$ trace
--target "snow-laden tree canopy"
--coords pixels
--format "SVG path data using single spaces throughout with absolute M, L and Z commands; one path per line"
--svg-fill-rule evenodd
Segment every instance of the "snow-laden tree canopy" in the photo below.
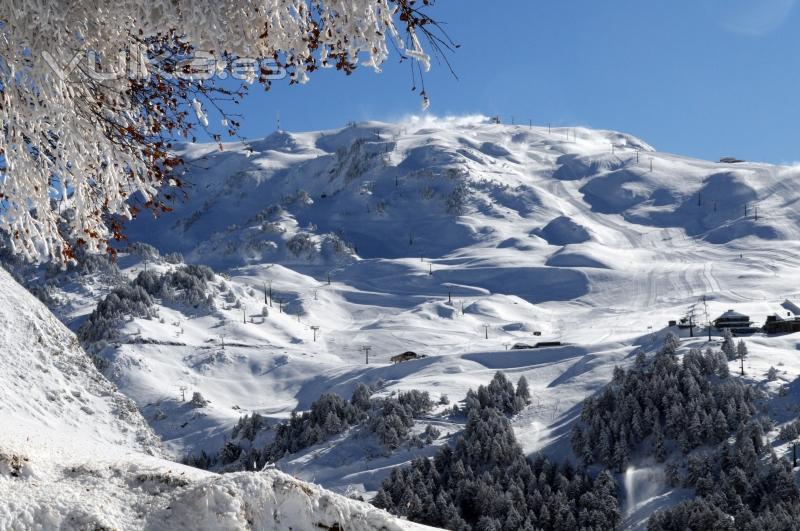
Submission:
M 426 26 L 433 22 L 415 4 L 429 5 L 428 0 L 237 0 L 0 0 L 0 206 L 0 228 L 7 232 L 13 249 L 31 259 L 69 260 L 75 243 L 90 250 L 104 250 L 108 239 L 120 235 L 115 216 L 130 217 L 137 213 L 128 200 L 134 192 L 142 195 L 145 208 L 168 209 L 156 199 L 158 188 L 181 186 L 170 170 L 182 162 L 170 152 L 174 137 L 194 137 L 194 129 L 208 127 L 207 107 L 242 96 L 245 90 L 224 88 L 213 76 L 234 67 L 245 81 L 266 87 L 283 72 L 291 83 L 304 83 L 317 68 L 332 67 L 350 73 L 359 63 L 379 71 L 393 46 L 402 57 L 414 60 L 420 69 L 428 69 L 428 59 L 418 35 L 431 36 Z M 221 126 L 235 134 L 237 122 L 224 119 Z

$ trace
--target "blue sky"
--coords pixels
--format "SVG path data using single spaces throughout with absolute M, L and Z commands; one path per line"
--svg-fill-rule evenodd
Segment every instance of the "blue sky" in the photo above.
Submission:
M 616 0 L 608 3 L 595 0 L 439 0 L 430 12 L 443 21 L 452 37 L 462 46 L 450 59 L 459 78 L 454 80 L 444 65 L 437 65 L 425 76 L 433 114 L 497 114 L 527 123 L 529 118 L 538 124 L 577 125 L 620 130 L 640 136 L 660 150 L 711 159 L 732 155 L 752 160 L 791 162 L 800 160 L 797 132 L 800 125 L 800 10 L 793 0 Z M 364 67 L 350 78 L 334 71 L 317 72 L 307 85 L 290 87 L 279 81 L 268 94 L 255 88 L 244 104 L 243 134 L 250 138 L 264 136 L 275 129 L 275 113 L 280 112 L 283 129 L 295 131 L 339 127 L 349 120 L 391 120 L 422 112 L 419 96 L 411 92 L 410 68 L 392 58 L 379 76 Z

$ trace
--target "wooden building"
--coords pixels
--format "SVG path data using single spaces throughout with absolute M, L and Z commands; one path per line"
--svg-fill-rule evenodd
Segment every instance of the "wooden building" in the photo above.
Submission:
M 800 332 L 800 318 L 796 317 L 789 317 L 785 318 L 775 313 L 774 315 L 768 316 L 764 328 L 764 332 L 768 334 L 787 334 Z
M 544 342 L 538 342 L 534 345 L 532 345 L 521 343 L 514 344 L 511 348 L 511 350 L 529 350 L 543 348 L 554 347 L 558 347 L 564 345 L 560 342 L 554 341 L 546 341 Z
M 401 354 L 391 357 L 390 361 L 395 364 L 404 362 L 416 359 L 421 359 L 419 358 L 423 357 L 412 351 L 408 351 Z

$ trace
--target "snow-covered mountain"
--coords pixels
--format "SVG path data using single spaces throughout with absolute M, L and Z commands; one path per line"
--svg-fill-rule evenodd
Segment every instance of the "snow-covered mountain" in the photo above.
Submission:
M 163 251 L 181 251 L 190 259 L 217 267 L 278 261 L 282 263 L 336 263 L 356 254 L 360 259 L 414 257 L 441 258 L 468 247 L 499 246 L 519 250 L 518 237 L 525 251 L 589 242 L 625 247 L 636 234 L 621 235 L 620 221 L 655 229 L 681 229 L 686 236 L 720 244 L 752 235 L 767 240 L 796 238 L 796 228 L 778 218 L 790 214 L 797 170 L 757 164 L 717 164 L 658 153 L 642 141 L 625 134 L 581 129 L 556 129 L 550 133 L 540 128 L 492 125 L 479 121 L 417 121 L 398 124 L 366 123 L 340 130 L 310 133 L 276 132 L 262 140 L 224 145 L 195 145 L 185 151 L 188 201 L 179 201 L 173 214 L 158 222 L 144 215 L 131 228 L 132 236 L 155 244 Z M 588 235 L 572 233 L 563 223 L 592 227 Z M 566 218 L 542 233 L 538 231 L 562 215 Z M 754 218 L 757 203 L 762 216 Z
M 694 310 L 695 321 L 704 323 L 732 307 L 760 323 L 796 295 L 800 255 L 798 169 L 762 164 L 720 164 L 661 153 L 632 136 L 608 131 L 497 125 L 478 117 L 361 124 L 334 131 L 303 133 L 278 132 L 258 141 L 186 147 L 184 158 L 188 198 L 158 220 L 143 216 L 128 227 L 131 241 L 149 244 L 121 257 L 114 282 L 97 272 L 69 279 L 55 276 L 46 292 L 60 318 L 78 331 L 99 299 L 147 271 L 135 284 L 149 292 L 134 315 L 109 321 L 114 334 L 85 341 L 104 372 L 137 406 L 173 457 L 218 452 L 241 416 L 257 412 L 273 425 L 330 391 L 349 398 L 359 382 L 373 386 L 380 397 L 415 388 L 455 402 L 502 370 L 512 378 L 527 377 L 534 403 L 511 420 L 524 450 L 559 457 L 569 454 L 568 433 L 583 400 L 609 381 L 614 367 L 659 347 L 670 322 Z M 441 415 L 443 403 L 415 429 L 434 423 L 442 435 L 426 448 L 403 447 L 387 454 L 354 430 L 279 460 L 278 468 L 343 493 L 373 493 L 392 468 L 445 443 L 462 425 Z M 800 374 L 795 336 L 770 337 L 758 334 L 749 339 L 748 377 L 773 392 Z M 627 493 L 625 510 L 632 524 L 640 522 L 667 488 Z M 508 350 L 514 343 L 559 342 L 563 345 L 531 350 Z M 410 350 L 427 357 L 394 365 L 389 357 Z M 197 271 L 184 278 L 185 263 L 210 265 L 217 273 Z M 778 382 L 765 382 L 768 367 L 779 366 Z M 686 338 L 685 347 L 706 347 L 702 338 Z

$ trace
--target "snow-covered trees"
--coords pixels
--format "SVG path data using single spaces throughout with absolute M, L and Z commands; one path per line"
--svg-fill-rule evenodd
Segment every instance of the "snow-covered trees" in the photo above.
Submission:
M 126 316 L 144 317 L 151 317 L 155 314 L 153 307 L 154 302 L 151 296 L 141 286 L 122 286 L 115 289 L 101 301 L 89 316 L 77 332 L 78 338 L 85 343 L 92 343 L 114 339 L 119 331 L 119 322 Z
M 195 391 L 192 396 L 190 403 L 191 406 L 197 408 L 203 408 L 210 402 L 204 398 L 200 392 Z
M 363 384 L 357 385 L 349 402 L 335 394 L 324 394 L 312 404 L 309 411 L 301 413 L 293 413 L 288 422 L 277 425 L 275 438 L 262 452 L 263 463 L 275 461 L 286 455 L 322 442 L 357 425 L 365 429 L 366 433 L 374 433 L 379 443 L 386 449 L 390 451 L 411 440 L 415 419 L 428 412 L 434 406 L 428 393 L 415 390 L 403 392 L 384 398 L 371 398 L 372 390 Z M 429 430 L 412 442 L 420 443 L 432 438 L 434 434 Z
M 408 439 L 414 424 L 414 419 L 428 412 L 433 406 L 428 393 L 415 390 L 400 393 L 397 397 L 391 397 L 377 401 L 374 405 L 375 411 L 370 415 L 369 428 L 374 431 L 380 443 L 389 450 L 393 450 L 397 448 Z
M 287 454 L 296 452 L 302 449 L 323 442 L 332 436 L 342 432 L 366 416 L 366 412 L 362 410 L 335 394 L 329 393 L 321 396 L 312 404 L 310 410 L 299 414 L 294 411 L 287 422 L 279 424 L 276 428 L 274 440 L 264 449 L 263 458 L 265 462 L 275 461 Z
M 791 464 L 787 460 L 768 455 L 769 448 L 763 441 L 763 431 L 759 422 L 751 421 L 740 426 L 733 441 L 723 443 L 713 450 L 692 455 L 687 461 L 685 477 L 681 479 L 676 467 L 672 470 L 673 485 L 695 488 L 696 498 L 655 514 L 648 521 L 648 530 L 675 529 L 797 529 L 800 525 L 800 492 L 794 480 Z
M 744 376 L 744 362 L 748 355 L 748 350 L 746 344 L 744 340 L 740 340 L 737 345 L 736 352 L 736 356 L 740 363 L 741 375 Z
M 778 370 L 773 366 L 772 366 L 768 369 L 767 376 L 767 380 L 771 382 L 772 381 L 774 381 L 778 379 Z
M 721 350 L 727 357 L 728 361 L 733 361 L 736 357 L 736 353 L 734 341 L 732 334 L 730 329 L 726 328 L 723 331 L 723 340 Z
M 242 448 L 238 445 L 230 441 L 229 440 L 222 448 L 219 453 L 219 460 L 223 465 L 227 465 L 235 462 L 241 457 L 242 453 Z
M 727 377 L 727 360 L 724 354 L 708 351 L 690 350 L 679 363 L 673 345 L 668 343 L 649 363 L 638 362 L 629 370 L 616 370 L 613 381 L 598 395 L 585 400 L 581 416 L 581 425 L 574 429 L 572 441 L 574 452 L 583 458 L 585 463 L 600 462 L 619 471 L 623 471 L 632 452 L 641 448 L 663 462 L 670 450 L 664 439 L 672 439 L 683 454 L 706 444 L 717 444 L 724 440 L 744 422 L 748 421 L 755 411 L 753 390 L 740 382 Z
M 597 530 L 614 529 L 619 521 L 617 487 L 609 473 L 602 473 L 593 479 L 584 472 L 576 472 L 568 462 L 559 466 L 541 457 L 531 460 L 527 459 L 515 439 L 514 432 L 505 416 L 494 407 L 488 405 L 470 410 L 466 429 L 457 439 L 454 447 L 443 446 L 433 459 L 415 459 L 410 466 L 394 469 L 371 503 L 414 521 L 455 530 L 474 530 L 593 529 Z
M 169 301 L 182 303 L 194 308 L 214 308 L 213 298 L 209 292 L 208 282 L 214 280 L 215 276 L 213 270 L 206 266 L 198 265 L 187 265 L 165 273 L 159 273 L 152 271 L 142 271 L 133 282 L 133 286 L 140 286 L 151 295 Z
M 233 429 L 231 436 L 234 439 L 239 438 L 246 439 L 252 442 L 260 431 L 268 427 L 263 416 L 255 412 L 239 419 Z
M 365 411 L 369 409 L 371 405 L 370 398 L 372 394 L 372 390 L 360 381 L 355 387 L 354 391 L 351 397 L 351 404 L 360 410 Z
M 515 393 L 515 397 L 517 400 L 517 409 L 520 410 L 526 405 L 530 403 L 531 396 L 530 395 L 530 391 L 527 380 L 524 376 L 520 376 Z
M 100 302 L 77 332 L 79 338 L 85 345 L 117 338 L 120 322 L 125 317 L 151 318 L 156 316 L 155 297 L 168 301 L 184 304 L 194 308 L 213 308 L 213 298 L 209 292 L 208 281 L 215 279 L 213 271 L 205 266 L 187 265 L 168 272 L 143 271 L 129 284 L 116 288 Z
M 698 497 L 652 515 L 647 529 L 796 529 L 800 524 L 800 491 L 794 481 L 791 464 L 775 455 L 765 439 L 765 433 L 773 428 L 770 420 L 756 416 L 756 390 L 727 374 L 728 355 L 722 352 L 690 350 L 679 362 L 673 341 L 668 343 L 651 361 L 640 355 L 630 370 L 615 370 L 613 380 L 600 394 L 585 401 L 580 424 L 574 428 L 572 438 L 573 449 L 587 464 L 598 461 L 619 471 L 625 470 L 629 459 L 653 456 L 657 462 L 664 462 L 664 480 L 669 486 L 693 489 Z M 787 424 L 781 431 L 781 439 L 792 440 L 800 431 L 800 422 Z
M 465 399 L 465 409 L 467 413 L 473 410 L 479 410 L 490 407 L 508 415 L 516 414 L 524 408 L 530 401 L 530 394 L 528 385 L 524 376 L 519 379 L 516 391 L 513 384 L 508 380 L 504 373 L 498 371 L 488 386 L 479 386 L 478 391 L 469 390 Z
M 174 136 L 192 137 L 196 129 L 210 127 L 206 107 L 216 105 L 219 98 L 238 99 L 245 90 L 225 89 L 211 78 L 225 69 L 244 82 L 259 82 L 266 87 L 283 72 L 292 83 L 304 83 L 312 71 L 329 66 L 350 74 L 360 62 L 379 71 L 392 46 L 427 69 L 430 62 L 419 39 L 437 26 L 413 0 L 161 0 L 72 1 L 68 7 L 58 2 L 22 2 L 0 0 L 0 206 L 3 210 L 0 227 L 9 233 L 15 250 L 31 258 L 44 257 L 60 260 L 71 255 L 69 240 L 99 251 L 109 236 L 118 236 L 120 228 L 108 215 L 135 216 L 136 210 L 128 202 L 132 194 L 141 193 L 143 206 L 158 211 L 169 207 L 155 197 L 161 185 L 180 187 L 180 182 L 170 171 L 181 162 L 170 150 Z M 221 126 L 234 134 L 238 124 L 229 119 Z M 446 41 L 431 39 L 432 50 L 447 45 Z M 161 198 L 168 201 L 175 196 L 167 193 Z

